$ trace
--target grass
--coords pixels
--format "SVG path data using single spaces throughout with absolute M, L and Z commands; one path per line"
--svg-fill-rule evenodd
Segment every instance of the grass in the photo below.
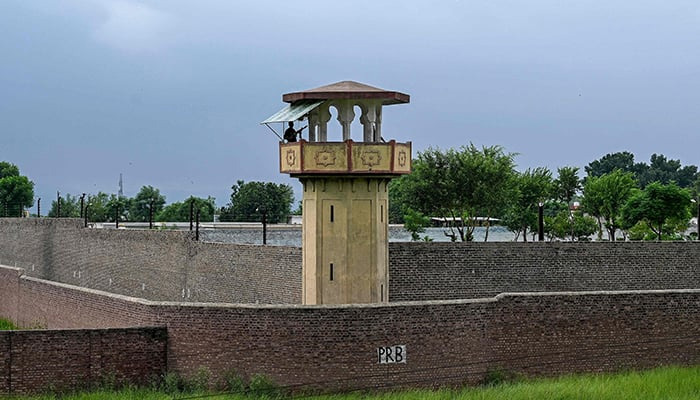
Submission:
M 10 321 L 6 319 L 0 318 L 0 331 L 7 330 L 15 330 L 20 329 L 20 328 L 16 326 Z
M 388 400 L 445 400 L 449 399 L 470 400 L 499 400 L 503 399 L 516 400 L 550 399 L 555 400 L 692 400 L 700 399 L 700 366 L 695 367 L 665 367 L 647 371 L 610 374 L 599 374 L 579 375 L 548 379 L 525 380 L 520 382 L 504 383 L 486 387 L 467 388 L 458 390 L 443 389 L 430 391 L 426 390 L 413 390 L 372 394 L 367 392 L 321 396 L 310 396 L 302 398 L 312 400 L 354 400 L 365 399 Z M 13 400 L 125 400 L 137 399 L 154 400 L 193 398 L 199 395 L 201 399 L 221 400 L 226 399 L 258 399 L 266 397 L 249 397 L 237 395 L 214 395 L 208 396 L 204 393 L 184 393 L 174 395 L 147 389 L 123 389 L 119 391 L 99 391 L 70 395 L 49 395 L 30 397 L 12 397 Z

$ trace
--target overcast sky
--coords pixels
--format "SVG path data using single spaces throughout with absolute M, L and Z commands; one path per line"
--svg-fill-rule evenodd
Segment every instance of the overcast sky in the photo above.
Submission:
M 652 153 L 660 153 L 686 164 L 700 164 L 700 5 L 697 0 L 502 1 L 498 0 L 466 1 L 262 1 L 4 0 L 0 6 L 0 159 L 15 163 L 36 185 L 36 196 L 50 200 L 60 193 L 117 193 L 119 174 L 123 173 L 125 195 L 134 196 L 142 185 L 154 185 L 173 203 L 191 195 L 216 197 L 219 206 L 229 201 L 231 185 L 240 179 L 290 183 L 300 195 L 296 181 L 278 172 L 277 137 L 258 123 L 284 106 L 280 95 L 348 79 L 411 95 L 411 103 L 384 108 L 383 137 L 413 142 L 414 154 L 430 146 L 500 145 L 517 154 L 517 168 L 583 166 L 607 153 L 628 150 L 647 163 Z

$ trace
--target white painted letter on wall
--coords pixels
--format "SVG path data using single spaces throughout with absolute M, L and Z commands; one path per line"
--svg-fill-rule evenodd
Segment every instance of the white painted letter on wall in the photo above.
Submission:
M 406 345 L 396 345 L 394 346 L 386 346 L 377 348 L 378 364 L 406 363 Z

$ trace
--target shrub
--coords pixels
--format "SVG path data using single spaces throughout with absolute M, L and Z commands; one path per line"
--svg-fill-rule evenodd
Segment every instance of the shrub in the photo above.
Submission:
M 488 386 L 496 386 L 500 385 L 504 383 L 514 382 L 518 380 L 518 377 L 516 373 L 500 368 L 488 370 L 482 382 L 483 385 Z
M 249 385 L 249 394 L 254 397 L 265 399 L 277 399 L 282 397 L 282 390 L 273 382 L 268 378 L 262 375 L 254 375 L 251 379 Z

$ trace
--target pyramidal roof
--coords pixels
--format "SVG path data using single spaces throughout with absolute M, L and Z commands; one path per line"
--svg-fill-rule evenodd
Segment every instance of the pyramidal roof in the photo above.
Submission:
M 406 94 L 394 91 L 389 91 L 353 81 L 341 81 L 335 83 L 299 92 L 288 93 L 283 95 L 283 102 L 293 103 L 302 100 L 320 100 L 343 99 L 380 99 L 384 105 L 392 104 L 407 103 L 410 101 L 410 96 Z

